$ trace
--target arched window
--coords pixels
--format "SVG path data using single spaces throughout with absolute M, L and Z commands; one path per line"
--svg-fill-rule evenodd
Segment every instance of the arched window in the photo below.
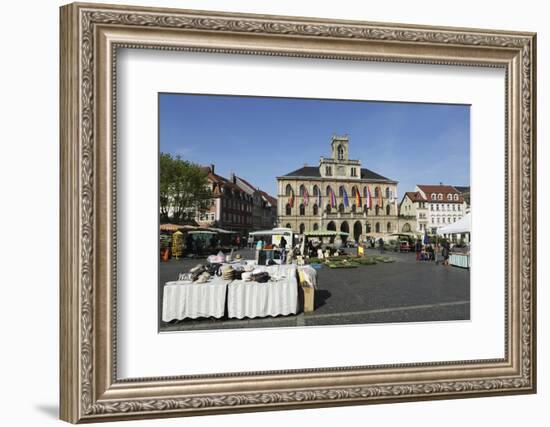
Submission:
M 305 208 L 304 204 L 300 204 L 299 208 L 299 212 L 300 216 L 304 216 L 305 214 Z
M 352 189 L 352 197 L 355 197 L 356 195 L 356 191 L 357 191 L 355 186 L 353 186 Z
M 440 192 L 438 195 L 438 200 L 443 200 L 443 196 Z
M 380 233 L 380 224 L 378 221 L 375 225 L 375 231 L 376 233 Z
M 367 197 L 368 193 L 368 190 L 366 186 L 363 188 L 363 196 L 366 197 Z
M 330 185 L 326 187 L 326 196 L 330 196 L 332 192 L 331 186 Z
M 453 196 L 452 194 L 448 194 L 447 196 L 447 200 L 451 201 L 453 200 Z
M 379 208 L 378 204 L 375 208 L 375 214 L 378 215 L 379 215 L 380 206 Z
M 380 190 L 379 187 L 376 187 L 374 193 L 374 197 L 377 198 L 378 198 Z
M 331 206 L 332 205 L 328 204 L 326 206 L 325 212 L 328 214 L 332 213 L 331 212 Z
M 366 221 L 365 228 L 367 234 L 371 232 L 371 225 L 367 222 Z
M 391 206 L 388 204 L 386 207 L 386 215 L 390 215 L 391 213 Z
M 290 223 L 287 223 L 285 227 L 291 229 L 292 228 Z
M 300 196 L 304 196 L 305 192 L 305 187 L 303 184 L 301 186 L 300 184 L 299 191 Z
M 314 196 L 318 196 L 319 194 L 319 187 L 316 185 L 314 185 L 313 190 L 313 194 Z
M 305 226 L 302 222 L 299 227 L 299 230 L 300 234 L 303 234 L 305 230 Z
M 389 199 L 390 199 L 390 189 L 388 186 L 386 189 L 386 198 Z
M 344 158 L 344 147 L 341 145 L 339 145 L 338 148 L 338 160 L 343 160 Z
M 352 207 L 352 212 L 355 213 L 356 211 L 356 204 L 353 204 Z
M 285 189 L 285 196 L 290 196 L 292 192 L 292 188 L 290 184 L 287 184 L 286 188 Z
M 319 227 L 317 223 L 314 223 L 313 226 L 313 230 L 316 231 L 317 231 Z
M 368 215 L 368 210 L 367 205 L 363 205 L 363 211 L 366 212 L 364 213 Z
M 287 215 L 291 215 L 291 211 L 292 209 L 290 204 L 288 204 L 286 205 L 285 214 Z
M 338 211 L 341 213 L 344 213 L 345 212 L 345 208 L 343 203 L 341 203 L 338 207 Z
M 339 196 L 342 197 L 344 196 L 344 186 L 340 186 L 339 189 Z
M 392 226 L 390 222 L 388 222 L 387 225 L 387 232 L 391 232 L 392 230 Z
M 314 215 L 318 215 L 318 206 L 319 205 L 315 204 L 313 206 L 313 213 Z

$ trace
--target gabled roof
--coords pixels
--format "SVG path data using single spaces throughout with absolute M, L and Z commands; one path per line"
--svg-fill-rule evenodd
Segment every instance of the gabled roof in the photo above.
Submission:
M 309 166 L 305 166 L 301 168 L 300 168 L 285 175 L 283 176 L 288 177 L 321 177 L 319 170 L 319 167 Z
M 454 187 L 449 185 L 420 185 L 420 184 L 416 186 L 425 194 L 427 200 L 430 201 L 443 202 L 447 203 L 452 202 L 456 202 L 463 203 L 464 199 L 463 195 Z M 447 197 L 450 194 L 455 195 L 456 193 L 459 197 L 458 200 L 448 200 Z M 442 194 L 443 198 L 442 200 L 436 199 L 432 199 L 432 194 L 439 195 L 437 194 Z
M 260 192 L 265 199 L 273 206 L 277 206 L 277 199 L 271 196 L 267 193 L 262 190 L 260 190 Z
M 366 168 L 361 168 L 361 179 L 373 179 L 391 181 L 389 178 L 385 177 L 374 172 Z
M 286 177 L 307 177 L 320 178 L 321 176 L 318 166 L 305 166 L 298 169 L 282 176 Z M 376 180 L 393 181 L 388 178 L 374 172 L 366 168 L 361 168 L 361 179 L 372 179 Z
M 420 192 L 406 192 L 404 195 L 404 197 L 409 197 L 410 200 L 414 202 L 421 201 L 427 201 L 422 195 Z
M 453 186 L 455 189 L 461 193 L 470 193 L 470 186 Z

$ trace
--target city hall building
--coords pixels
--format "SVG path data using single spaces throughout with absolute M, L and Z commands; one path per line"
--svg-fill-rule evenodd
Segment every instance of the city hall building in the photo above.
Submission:
M 305 166 L 285 175 L 277 177 L 278 185 L 278 223 L 280 227 L 287 227 L 298 233 L 320 230 L 331 230 L 347 232 L 356 241 L 365 238 L 367 234 L 389 234 L 397 231 L 398 223 L 398 212 L 396 200 L 398 182 L 361 167 L 361 161 L 349 159 L 349 137 L 345 136 L 332 136 L 331 145 L 332 156 L 328 158 L 321 157 L 318 166 Z

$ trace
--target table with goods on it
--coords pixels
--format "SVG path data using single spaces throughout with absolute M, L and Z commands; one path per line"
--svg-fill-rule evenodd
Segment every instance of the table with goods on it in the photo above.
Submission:
M 234 259 L 231 255 L 227 256 L 221 253 L 209 256 L 206 263 L 195 266 L 187 273 L 181 273 L 176 281 L 166 282 L 163 292 L 162 319 L 166 323 L 175 320 L 206 318 L 234 318 L 238 319 L 297 314 L 300 310 L 299 290 L 304 294 L 303 311 L 306 313 L 314 310 L 314 291 L 317 286 L 317 271 L 309 265 L 281 264 L 271 259 L 267 265 L 258 265 L 255 260 Z

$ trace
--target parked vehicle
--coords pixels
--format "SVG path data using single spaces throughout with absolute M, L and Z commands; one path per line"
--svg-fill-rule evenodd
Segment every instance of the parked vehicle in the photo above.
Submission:
M 408 241 L 403 240 L 403 241 L 400 242 L 399 249 L 400 252 L 410 252 L 411 248 Z

